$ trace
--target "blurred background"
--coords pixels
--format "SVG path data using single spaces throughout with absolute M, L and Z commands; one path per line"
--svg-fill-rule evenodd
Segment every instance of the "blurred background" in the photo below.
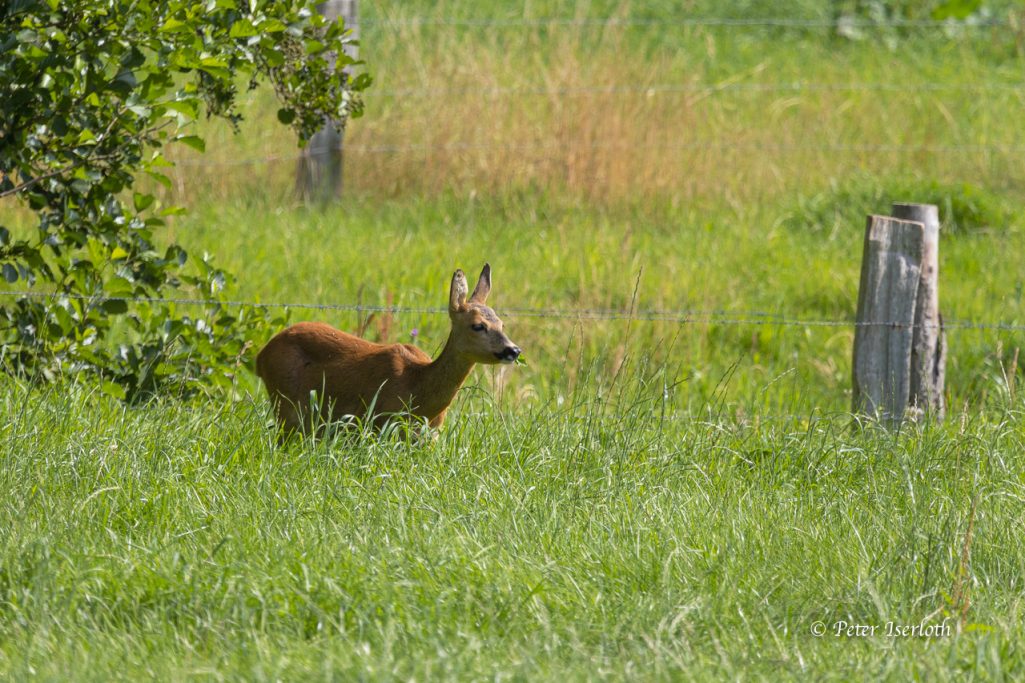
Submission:
M 295 197 L 297 142 L 278 121 L 272 92 L 253 90 L 240 130 L 208 125 L 206 154 L 176 148 L 172 189 L 158 188 L 164 201 L 189 207 L 170 233 L 187 248 L 207 250 L 238 277 L 241 300 L 343 306 L 342 310 L 291 309 L 291 320 L 319 318 L 380 341 L 411 341 L 436 353 L 448 331 L 444 307 L 448 280 L 456 266 L 475 274 L 486 260 L 495 268 L 494 304 L 531 365 L 481 375 L 510 400 L 562 400 L 582 373 L 611 378 L 626 364 L 657 367 L 668 401 L 699 411 L 723 399 L 739 417 L 849 408 L 851 347 L 865 214 L 887 212 L 892 201 L 936 202 L 941 210 L 940 301 L 946 321 L 965 325 L 949 331 L 948 390 L 951 409 L 1003 401 L 1014 392 L 1023 332 L 1022 199 L 1025 182 L 1025 9 L 1011 1 L 747 2 L 363 2 L 359 4 L 360 55 L 374 79 L 362 118 L 350 121 L 345 136 L 343 196 L 327 207 L 305 206 Z M 395 312 L 352 311 L 354 305 L 399 307 Z

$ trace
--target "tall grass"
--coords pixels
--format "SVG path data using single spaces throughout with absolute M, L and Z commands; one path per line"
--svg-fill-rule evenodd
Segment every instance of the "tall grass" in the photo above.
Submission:
M 864 198 L 826 194 L 815 204 L 701 211 L 663 206 L 580 207 L 559 197 L 489 198 L 445 197 L 418 201 L 357 199 L 331 210 L 269 210 L 266 204 L 206 206 L 177 224 L 177 238 L 195 248 L 219 254 L 218 264 L 240 275 L 237 297 L 251 301 L 392 305 L 417 309 L 444 309 L 451 272 L 461 266 L 472 278 L 487 259 L 495 269 L 491 303 L 505 320 L 507 333 L 524 349 L 528 367 L 497 370 L 493 380 L 511 399 L 565 395 L 591 363 L 610 377 L 626 362 L 649 360 L 667 368 L 672 407 L 697 412 L 715 395 L 725 374 L 732 375 L 724 394 L 728 410 L 750 416 L 844 411 L 850 408 L 850 362 L 853 327 L 841 324 L 854 316 L 865 212 L 903 197 L 875 193 L 875 183 Z M 1023 321 L 1022 274 L 1016 261 L 1002 256 L 1025 248 L 1021 228 L 1017 224 L 987 231 L 971 225 L 944 235 L 941 251 L 941 305 L 947 320 Z M 982 409 L 1007 397 L 1006 373 L 1014 383 L 1013 356 L 1022 345 L 1020 331 L 991 329 L 953 329 L 948 332 L 950 405 Z M 444 312 L 362 315 L 349 311 L 295 309 L 291 320 L 320 319 L 383 342 L 415 342 L 432 355 L 440 350 L 449 329 Z M 576 311 L 628 311 L 690 311 L 689 319 L 577 319 Z M 517 309 L 556 310 L 567 317 L 522 315 Z M 838 326 L 801 325 L 799 321 L 836 322 Z
M 1025 667 L 1020 644 L 1025 547 L 1021 539 L 1025 441 L 1020 330 L 950 330 L 949 420 L 888 433 L 848 415 L 851 328 L 780 324 L 765 313 L 801 320 L 845 320 L 854 310 L 864 215 L 900 200 L 936 201 L 942 206 L 941 305 L 948 319 L 1023 322 L 1021 155 L 989 148 L 1019 145 L 1021 59 L 1014 32 L 894 32 L 858 43 L 821 31 L 687 27 L 669 24 L 480 26 L 367 22 L 362 50 L 378 80 L 365 117 L 348 129 L 345 201 L 331 208 L 297 208 L 290 199 L 295 141 L 273 121 L 274 105 L 257 94 L 241 136 L 211 127 L 206 156 L 181 156 L 167 200 L 191 205 L 168 235 L 238 275 L 237 299 L 442 308 L 452 269 L 494 265 L 494 304 L 530 365 L 474 371 L 437 440 L 340 436 L 277 448 L 261 388 L 242 372 L 233 400 L 124 406 L 93 390 L 86 378 L 41 387 L 0 379 L 0 678 L 223 680 L 453 679 L 688 680 L 1016 679 Z M 414 3 L 365 7 L 367 19 L 470 17 L 769 15 L 783 10 L 759 0 L 720 9 L 717 3 L 558 3 L 545 1 L 516 6 Z M 448 331 L 445 314 L 300 310 L 290 318 L 320 318 L 379 341 L 412 341 L 436 352 Z M 693 311 L 689 321 L 528 316 L 523 308 Z M 950 624 L 950 636 L 888 638 L 885 622 Z M 827 18 L 826 4 L 802 0 L 786 8 L 794 17 Z M 833 636 L 839 622 L 877 626 L 873 637 Z M 799 82 L 872 88 L 763 88 Z M 715 311 L 745 324 L 708 320 L 700 311 Z
M 367 678 L 661 679 L 930 678 L 958 671 L 977 678 L 1015 678 L 1023 668 L 1019 639 L 1023 566 L 1021 481 L 1025 448 L 1020 401 L 997 415 L 955 417 L 948 426 L 890 434 L 832 419 L 742 425 L 720 416 L 681 420 L 661 415 L 634 374 L 615 386 L 606 380 L 581 384 L 565 404 L 510 411 L 473 389 L 462 394 L 448 428 L 434 441 L 340 439 L 275 449 L 262 400 L 195 408 L 172 402 L 131 409 L 79 386 L 39 391 L 5 381 L 0 397 L 0 527 L 0 677 L 54 679 L 310 679 Z M 951 624 L 950 635 L 932 638 L 885 638 L 882 625 L 891 620 L 900 624 Z M 876 637 L 812 636 L 817 621 L 880 625 Z
M 936 28 L 872 33 L 864 41 L 843 40 L 827 29 L 793 31 L 759 27 L 679 25 L 671 20 L 720 9 L 541 4 L 523 7 L 525 17 L 621 16 L 654 19 L 636 24 L 445 24 L 432 19 L 522 16 L 506 8 L 453 3 L 436 7 L 376 5 L 365 10 L 362 52 L 377 77 L 365 118 L 351 122 L 346 138 L 346 196 L 339 208 L 323 212 L 290 209 L 293 164 L 286 160 L 262 164 L 265 155 L 294 155 L 294 142 L 273 120 L 273 107 L 258 97 L 243 136 L 210 129 L 209 153 L 177 168 L 175 200 L 195 203 L 194 215 L 176 224 L 175 235 L 188 246 L 211 251 L 240 278 L 240 297 L 255 300 L 441 306 L 449 271 L 494 262 L 498 308 L 726 311 L 744 319 L 749 311 L 810 319 L 845 320 L 854 312 L 863 214 L 886 210 L 891 201 L 936 201 L 944 206 L 945 238 L 941 249 L 942 301 L 947 319 L 1021 321 L 1023 281 L 1014 261 L 1001 257 L 1022 247 L 1020 135 L 1015 122 L 1022 118 L 1021 61 L 1014 31 L 1006 27 L 949 33 Z M 530 373 L 512 373 L 507 386 L 514 395 L 564 393 L 578 374 L 570 358 L 599 359 L 610 374 L 626 359 L 652 354 L 687 385 L 673 400 L 687 410 L 702 406 L 735 363 L 730 407 L 746 414 L 845 410 L 848 402 L 850 328 L 586 320 L 512 317 L 506 322 L 532 362 Z M 1014 331 L 951 332 L 951 404 L 979 406 L 1002 399 L 1005 369 L 1021 343 Z M 413 328 L 428 351 L 438 349 L 445 333 L 445 316 L 406 315 L 366 321 L 345 313 L 293 312 L 293 317 L 321 317 L 385 341 L 407 341 Z M 792 17 L 823 19 L 822 5 L 807 3 L 787 9 Z
M 1015 122 L 1024 116 L 1019 47 L 1012 28 L 974 29 L 953 35 L 932 27 L 894 36 L 870 30 L 867 41 L 845 40 L 824 29 L 808 33 L 739 26 L 683 26 L 670 23 L 675 15 L 652 14 L 655 24 L 501 25 L 497 26 L 401 23 L 405 17 L 460 17 L 466 8 L 459 4 L 426 12 L 385 7 L 369 9 L 361 53 L 378 80 L 367 96 L 367 117 L 352 122 L 347 133 L 346 182 L 350 192 L 400 196 L 449 191 L 487 193 L 548 189 L 591 201 L 641 197 L 700 205 L 764 201 L 825 186 L 858 170 L 882 177 L 907 176 L 1020 191 L 1023 179 L 1018 159 L 1023 141 Z M 295 143 L 274 121 L 274 105 L 257 95 L 244 136 L 234 139 L 224 130 L 212 131 L 211 153 L 185 163 L 213 163 L 213 167 L 185 165 L 177 170 L 178 194 L 185 197 L 230 196 L 243 190 L 289 196 Z M 471 16 L 506 16 L 497 8 L 482 8 Z M 566 12 L 534 10 L 540 16 L 561 16 Z

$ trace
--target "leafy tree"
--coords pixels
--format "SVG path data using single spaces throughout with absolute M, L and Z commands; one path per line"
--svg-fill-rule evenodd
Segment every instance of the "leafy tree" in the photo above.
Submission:
M 341 49 L 350 39 L 342 23 L 327 21 L 312 8 L 310 0 L 6 0 L 0 8 L 0 202 L 21 201 L 39 217 L 34 230 L 13 234 L 10 226 L 0 225 L 0 275 L 22 295 L 0 299 L 0 337 L 4 369 L 49 377 L 85 369 L 99 374 L 107 391 L 132 399 L 174 383 L 191 390 L 210 383 L 229 383 L 248 340 L 263 322 L 263 312 L 227 307 L 223 298 L 228 275 L 203 260 L 186 270 L 187 252 L 175 244 L 158 254 L 153 237 L 173 208 L 158 211 L 153 195 L 132 189 L 141 173 L 168 185 L 161 148 L 174 142 L 203 150 L 204 141 L 187 130 L 201 116 L 221 118 L 238 126 L 238 89 L 270 82 L 280 101 L 279 120 L 291 126 L 303 142 L 328 120 L 343 122 L 363 111 L 359 93 L 370 84 L 365 73 L 351 79 L 342 69 L 355 63 Z M 210 302 L 197 309 L 146 299 L 167 298 L 170 292 Z

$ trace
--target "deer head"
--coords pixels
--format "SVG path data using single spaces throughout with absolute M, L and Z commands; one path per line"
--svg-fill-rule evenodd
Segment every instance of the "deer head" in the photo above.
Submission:
M 522 351 L 505 335 L 503 322 L 486 303 L 492 285 L 490 264 L 485 264 L 472 294 L 467 298 L 468 286 L 463 270 L 457 270 L 453 276 L 450 289 L 449 314 L 452 324 L 450 343 L 454 351 L 482 364 L 513 363 Z

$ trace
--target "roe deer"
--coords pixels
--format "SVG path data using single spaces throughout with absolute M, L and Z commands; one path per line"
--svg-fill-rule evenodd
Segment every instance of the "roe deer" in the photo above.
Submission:
M 513 363 L 522 352 L 503 332 L 503 323 L 485 302 L 491 289 L 490 265 L 485 264 L 472 295 L 467 299 L 468 286 L 464 273 L 458 269 L 452 277 L 449 298 L 449 314 L 452 326 L 446 345 L 437 359 L 433 360 L 421 349 L 409 344 L 376 344 L 338 330 L 324 323 L 310 322 L 297 323 L 276 334 L 257 355 L 256 363 L 257 373 L 267 388 L 283 437 L 298 430 L 309 433 L 313 427 L 310 399 L 312 391 L 319 395 L 317 408 L 331 420 L 333 416 L 351 415 L 372 418 L 378 427 L 392 414 L 401 413 L 423 419 L 434 429 L 443 423 L 446 411 L 475 363 Z

